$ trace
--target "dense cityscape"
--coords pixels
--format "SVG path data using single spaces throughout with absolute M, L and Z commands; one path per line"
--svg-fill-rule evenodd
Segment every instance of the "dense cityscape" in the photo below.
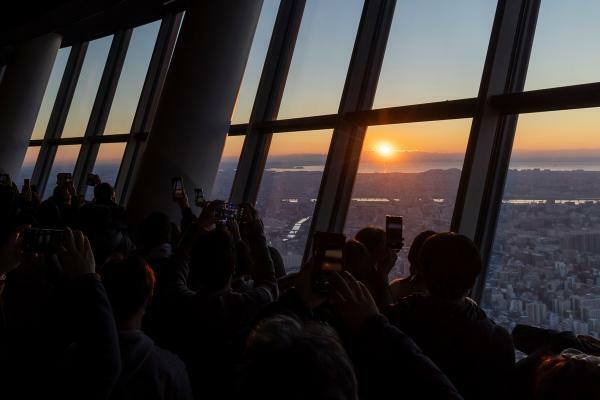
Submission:
M 482 303 L 485 310 L 495 321 L 510 330 L 520 323 L 598 336 L 600 332 L 600 171 L 557 171 L 533 169 L 529 170 L 511 170 L 509 174 Z M 392 273 L 393 278 L 408 274 L 406 254 L 413 237 L 424 229 L 447 230 L 450 224 L 460 175 L 459 168 L 412 173 L 358 173 L 344 233 L 350 238 L 360 228 L 370 225 L 383 227 L 386 214 L 403 215 L 406 244 Z M 269 169 L 265 172 L 257 205 L 262 213 L 271 243 L 281 251 L 289 271 L 297 269 L 301 261 L 322 173 L 317 171 L 307 172 L 299 169 L 277 172 Z M 222 170 L 218 182 L 229 182 L 233 177 Z
M 509 172 L 481 306 L 495 321 L 510 330 L 519 323 L 600 336 L 600 171 L 564 171 L 529 169 Z M 404 276 L 408 273 L 407 251 L 414 236 L 427 228 L 439 231 L 449 230 L 461 169 L 451 168 L 414 173 L 358 173 L 345 227 L 346 237 L 350 238 L 361 228 L 370 225 L 384 227 L 386 214 L 404 216 L 405 246 L 391 274 L 392 278 Z M 321 159 L 268 163 L 262 180 L 257 207 L 262 216 L 270 243 L 280 251 L 288 271 L 295 271 L 300 267 L 322 175 L 322 167 L 298 166 L 303 161 L 317 162 Z M 221 164 L 211 199 L 227 199 L 235 172 L 235 162 Z M 106 165 L 96 169 L 107 181 L 114 180 L 119 165 Z

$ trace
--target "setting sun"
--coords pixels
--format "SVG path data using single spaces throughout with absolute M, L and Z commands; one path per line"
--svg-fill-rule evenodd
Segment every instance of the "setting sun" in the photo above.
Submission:
M 392 146 L 388 143 L 383 142 L 379 143 L 375 146 L 375 152 L 379 155 L 383 157 L 389 157 L 393 154 L 394 150 Z

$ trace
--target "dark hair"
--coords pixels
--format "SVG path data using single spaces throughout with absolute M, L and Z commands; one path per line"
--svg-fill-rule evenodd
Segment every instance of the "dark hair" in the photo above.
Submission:
M 97 203 L 113 203 L 113 196 L 114 190 L 113 186 L 106 182 L 102 182 L 94 187 L 94 198 Z
M 534 392 L 533 399 L 555 400 L 572 399 L 596 399 L 600 398 L 600 366 L 594 364 L 583 359 L 573 358 L 560 355 L 544 357 L 539 364 L 535 372 L 533 392 Z
M 472 241 L 466 236 L 455 233 L 448 232 L 435 234 L 427 239 L 423 245 L 419 257 L 419 265 L 427 288 L 432 295 L 453 300 L 465 295 L 473 286 L 478 275 L 482 268 L 481 258 L 478 250 Z
M 153 271 L 143 258 L 135 256 L 123 260 L 117 261 L 110 261 L 104 265 L 102 273 L 102 280 L 112 307 L 116 321 L 125 321 L 137 313 L 144 305 L 152 295 L 156 280 Z
M 235 271 L 236 255 L 236 251 L 235 242 L 231 234 L 226 229 L 218 228 L 209 232 L 200 235 L 194 244 L 191 254 L 190 261 L 190 282 L 193 290 L 197 290 L 201 287 L 212 290 L 219 290 L 226 286 Z
M 259 322 L 249 337 L 245 357 L 237 387 L 238 392 L 241 396 L 249 398 L 274 399 L 343 399 L 352 400 L 357 399 L 357 383 L 352 364 L 334 330 L 325 325 L 314 323 L 303 323 L 289 316 L 278 315 Z
M 144 219 L 140 224 L 138 228 L 138 237 L 140 242 L 140 246 L 146 249 L 154 248 L 162 244 L 171 242 L 172 228 L 170 219 L 165 213 L 159 212 L 153 212 Z
M 370 268 L 374 268 L 370 265 L 372 261 L 366 246 L 357 240 L 351 240 L 345 243 L 343 251 L 343 269 L 351 273 L 356 279 L 366 283 L 370 276 L 368 273 Z
M 376 227 L 370 226 L 362 229 L 356 233 L 354 239 L 361 243 L 365 246 L 372 256 L 375 256 L 378 249 L 382 244 L 385 244 L 386 238 L 386 234 L 385 230 Z
M 410 276 L 416 275 L 419 269 L 418 264 L 418 258 L 423 245 L 428 238 L 436 234 L 436 232 L 431 230 L 427 230 L 420 233 L 414 238 L 408 253 L 407 257 L 410 264 Z
M 18 200 L 17 193 L 12 186 L 0 186 L 0 247 L 7 240 L 10 234 L 16 227 L 17 204 Z

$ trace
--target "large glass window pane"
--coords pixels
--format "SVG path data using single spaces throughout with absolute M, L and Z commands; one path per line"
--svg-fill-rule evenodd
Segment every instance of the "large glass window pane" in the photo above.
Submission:
M 37 146 L 32 146 L 27 148 L 27 151 L 19 174 L 16 178 L 16 180 L 13 176 L 13 180 L 20 189 L 25 179 L 30 179 L 32 175 L 41 147 Z
M 133 32 L 115 94 L 104 132 L 104 135 L 128 133 L 130 132 L 138 103 L 160 26 L 160 21 L 156 21 L 151 23 L 135 28 Z
M 63 145 L 58 147 L 55 157 L 48 179 L 43 197 L 45 199 L 52 195 L 52 194 L 57 182 L 57 173 L 73 173 L 80 149 L 81 145 Z
M 373 108 L 389 107 L 477 96 L 497 2 L 496 0 L 405 0 L 397 2 L 392 26 Z
M 95 99 L 110 48 L 113 35 L 97 39 L 89 43 L 87 51 L 67 117 L 61 137 L 76 137 L 84 135 Z
M 49 120 L 52 109 L 54 105 L 59 88 L 66 66 L 71 48 L 69 47 L 59 49 L 56 57 L 48 83 L 46 88 L 41 106 L 36 120 L 31 139 L 43 139 Z
M 245 136 L 228 136 L 226 140 L 225 145 L 219 165 L 218 170 L 209 200 L 215 200 L 215 199 L 227 201 L 230 195 L 238 163 L 241 153 Z
M 318 192 L 332 135 L 332 130 L 274 134 L 272 140 L 266 165 L 256 205 L 258 211 L 263 218 L 266 234 L 271 246 L 275 247 L 282 255 L 286 270 L 290 272 L 297 271 L 301 263 Z
M 127 143 L 106 143 L 100 145 L 95 164 L 93 169 L 93 173 L 99 175 L 102 182 L 107 182 L 114 186 L 116 181 L 119 170 L 125 149 Z M 87 189 L 85 198 L 89 200 L 93 199 L 93 187 L 89 186 Z
M 598 21 L 600 17 L 600 2 L 593 0 L 542 0 L 540 9 L 525 86 L 525 90 L 530 90 L 600 81 L 600 50 L 598 38 L 600 38 L 600 25 Z
M 333 113 L 337 113 L 359 22 L 364 2 L 360 0 L 308 0 L 305 9 L 278 117 L 281 119 Z
M 265 59 L 275 23 L 280 0 L 264 0 L 259 21 L 257 26 L 249 56 L 231 120 L 232 124 L 248 122 L 257 90 Z
M 405 245 L 390 276 L 392 278 L 408 275 L 409 265 L 406 257 L 413 238 L 419 233 L 426 230 L 449 231 L 472 119 L 452 120 L 369 127 L 366 134 L 345 227 L 345 232 L 349 240 L 361 229 L 368 226 L 373 226 L 385 229 L 385 215 L 399 215 L 404 217 L 404 231 Z
M 595 336 L 600 335 L 600 162 L 598 127 L 600 120 L 600 108 L 520 115 L 515 139 L 483 297 L 483 307 L 494 320 L 510 330 L 519 323 Z

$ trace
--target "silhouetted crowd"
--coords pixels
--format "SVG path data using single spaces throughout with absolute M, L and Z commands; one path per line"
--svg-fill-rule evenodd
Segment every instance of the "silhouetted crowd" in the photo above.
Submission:
M 339 269 L 327 269 L 312 257 L 297 273 L 287 275 L 281 254 L 267 242 L 260 217 L 251 205 L 242 205 L 243 213 L 223 216 L 223 201 L 204 202 L 200 215 L 192 213 L 186 193 L 176 198 L 182 219 L 176 223 L 159 210 L 132 224 L 126 210 L 115 202 L 115 190 L 107 183 L 96 182 L 93 201 L 86 202 L 77 194 L 71 181 L 62 181 L 45 202 L 29 184 L 19 191 L 13 183 L 0 185 L 0 398 L 5 399 L 340 399 L 600 399 L 600 343 L 595 338 L 519 325 L 510 333 L 493 322 L 469 295 L 482 269 L 481 254 L 470 239 L 457 233 L 425 231 L 415 238 L 408 254 L 411 276 L 390 282 L 388 276 L 397 259 L 397 251 L 388 246 L 385 229 L 366 227 L 344 244 Z M 515 348 L 528 355 L 515 363 Z

